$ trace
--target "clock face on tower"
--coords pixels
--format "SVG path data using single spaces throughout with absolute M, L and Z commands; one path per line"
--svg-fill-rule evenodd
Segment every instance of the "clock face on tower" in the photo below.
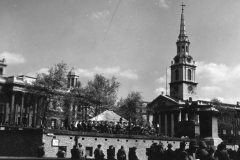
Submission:
M 193 87 L 192 86 L 188 86 L 188 90 L 189 94 L 192 94 L 193 92 Z
M 193 91 L 193 87 L 191 86 L 189 86 L 188 89 L 188 91 L 192 92 Z

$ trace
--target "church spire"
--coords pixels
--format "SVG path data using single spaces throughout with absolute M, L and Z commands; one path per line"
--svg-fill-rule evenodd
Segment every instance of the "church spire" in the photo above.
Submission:
M 179 41 L 187 40 L 188 37 L 187 36 L 185 26 L 184 11 L 184 7 L 187 6 L 182 3 L 181 7 L 182 6 L 181 20 L 180 25 L 180 33 L 178 37 Z

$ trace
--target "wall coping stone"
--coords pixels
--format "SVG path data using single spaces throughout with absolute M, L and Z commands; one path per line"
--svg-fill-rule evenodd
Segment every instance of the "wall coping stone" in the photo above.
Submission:
M 139 139 L 152 140 L 156 140 L 173 141 L 191 141 L 194 139 L 186 139 L 171 137 L 152 136 L 136 135 L 127 135 L 115 134 L 99 133 L 85 132 L 75 131 L 61 130 L 47 129 L 43 129 L 43 134 L 52 133 L 55 135 L 63 135 L 76 136 L 93 137 L 98 137 L 115 138 L 132 139 Z

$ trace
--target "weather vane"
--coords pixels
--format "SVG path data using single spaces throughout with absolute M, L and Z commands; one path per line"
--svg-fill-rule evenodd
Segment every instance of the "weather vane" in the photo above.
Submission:
M 183 6 L 184 7 L 187 6 L 183 4 L 183 1 L 181 6 L 180 4 L 181 7 L 182 5 L 182 14 L 184 10 Z

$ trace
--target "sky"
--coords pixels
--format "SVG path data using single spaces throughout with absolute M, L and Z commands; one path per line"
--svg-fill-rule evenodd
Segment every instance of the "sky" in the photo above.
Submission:
M 240 99 L 239 87 L 240 79 L 240 0 L 181 0 L 64 0 L 0 0 L 0 59 L 5 58 L 8 65 L 5 76 L 22 75 L 34 76 L 38 73 L 46 72 L 48 68 L 63 61 L 67 64 L 69 69 L 74 67 L 79 76 L 79 80 L 85 85 L 88 80 L 92 80 L 95 74 L 102 74 L 108 78 L 115 76 L 120 84 L 118 96 L 124 98 L 132 91 L 140 91 L 144 101 L 150 102 L 166 89 L 166 69 L 168 82 L 170 82 L 170 68 L 171 62 L 177 53 L 176 43 L 180 28 L 181 6 L 182 1 L 186 6 L 184 11 L 185 17 L 186 31 L 190 41 L 190 54 L 197 63 L 196 76 L 198 84 L 197 94 L 199 99 L 206 100 L 217 98 L 223 102 L 236 104 Z

